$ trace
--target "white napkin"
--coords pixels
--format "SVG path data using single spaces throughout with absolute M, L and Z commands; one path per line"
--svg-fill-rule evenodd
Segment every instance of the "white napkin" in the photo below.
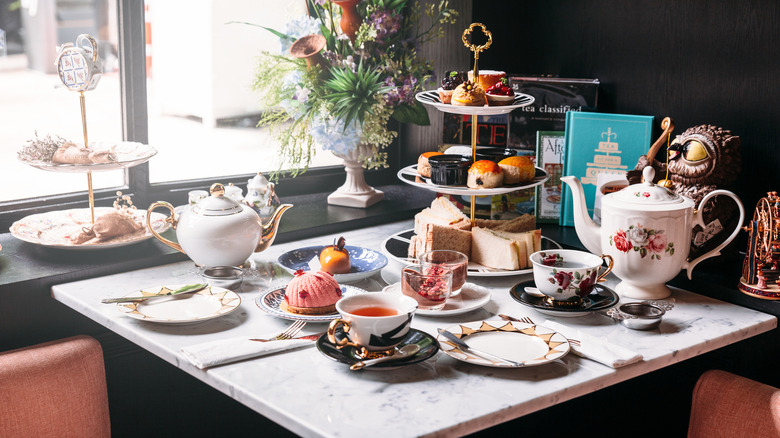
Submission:
M 547 320 L 540 325 L 552 329 L 570 339 L 580 341 L 580 345 L 571 344 L 572 351 L 578 355 L 598 362 L 614 368 L 625 366 L 643 360 L 642 355 L 631 350 L 611 342 L 605 339 L 586 334 L 551 320 Z
M 314 340 L 296 339 L 262 342 L 252 341 L 247 337 L 224 339 L 183 347 L 181 351 L 186 358 L 194 365 L 201 369 L 265 355 L 301 347 L 312 346 L 317 342 Z M 272 337 L 279 333 L 274 333 L 266 336 L 260 336 L 261 339 Z

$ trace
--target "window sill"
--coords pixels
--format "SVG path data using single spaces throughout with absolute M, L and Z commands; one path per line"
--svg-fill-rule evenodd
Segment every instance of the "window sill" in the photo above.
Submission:
M 96 251 L 72 251 L 47 248 L 20 241 L 8 233 L 0 234 L 0 292 L 9 287 L 16 290 L 32 287 L 40 288 L 67 281 L 74 281 L 186 260 L 187 256 L 178 252 L 154 239 L 121 248 Z M 418 212 L 429 205 L 435 194 L 398 184 L 376 187 L 386 194 L 382 201 L 366 209 L 332 206 L 327 204 L 327 193 L 311 194 L 283 197 L 282 202 L 294 204 L 293 208 L 283 215 L 275 242 L 285 242 L 338 233 L 344 230 L 362 228 L 411 218 Z

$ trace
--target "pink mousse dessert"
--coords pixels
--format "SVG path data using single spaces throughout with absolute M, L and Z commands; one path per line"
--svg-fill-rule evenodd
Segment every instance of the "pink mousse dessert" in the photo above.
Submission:
M 283 302 L 280 307 L 287 312 L 298 314 L 327 314 L 336 312 L 335 304 L 342 296 L 341 288 L 332 274 L 322 271 L 313 272 L 298 270 L 286 288 Z

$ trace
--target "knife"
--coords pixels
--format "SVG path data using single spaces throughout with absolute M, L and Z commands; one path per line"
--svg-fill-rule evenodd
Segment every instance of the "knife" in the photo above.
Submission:
M 507 364 L 518 367 L 526 366 L 524 364 L 499 357 L 489 353 L 472 348 L 467 343 L 450 332 L 446 330 L 439 328 L 437 332 L 458 346 L 461 350 L 466 351 L 491 361 Z
M 173 291 L 162 294 L 138 297 L 130 297 L 108 298 L 101 300 L 101 303 L 110 303 L 133 302 L 141 302 L 149 299 L 176 295 L 180 296 L 195 293 L 205 289 L 209 285 L 204 283 L 205 284 L 195 284 L 187 285 Z

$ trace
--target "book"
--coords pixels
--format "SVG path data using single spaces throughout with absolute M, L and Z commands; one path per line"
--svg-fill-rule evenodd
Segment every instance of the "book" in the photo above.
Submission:
M 647 153 L 652 142 L 653 116 L 597 113 L 571 111 L 566 114 L 564 141 L 564 176 L 573 175 L 580 179 L 582 184 L 589 216 L 593 217 L 597 181 L 600 173 L 624 173 L 634 168 L 640 156 Z M 572 191 L 568 188 L 563 188 L 562 194 L 561 215 L 559 224 L 563 226 L 574 226 L 573 219 Z
M 536 166 L 546 171 L 550 177 L 543 185 L 536 188 L 536 215 L 538 223 L 559 223 L 560 214 L 562 185 L 561 178 L 563 172 L 564 150 L 564 131 L 538 131 L 536 145 Z
M 509 114 L 500 114 L 502 115 L 478 116 L 477 123 L 477 146 L 491 146 L 496 147 L 507 146 L 508 134 L 508 126 Z M 471 145 L 471 137 L 472 115 L 465 115 L 444 113 L 442 142 L 446 144 L 465 145 Z
M 593 79 L 559 78 L 535 76 L 526 76 L 513 74 L 508 76 L 510 84 L 515 92 L 533 96 L 535 100 L 532 104 L 514 110 L 510 115 L 508 134 L 508 146 L 514 148 L 535 151 L 537 146 L 537 134 L 541 131 L 565 131 L 565 119 L 567 111 L 581 111 L 590 112 L 597 111 L 599 80 Z

